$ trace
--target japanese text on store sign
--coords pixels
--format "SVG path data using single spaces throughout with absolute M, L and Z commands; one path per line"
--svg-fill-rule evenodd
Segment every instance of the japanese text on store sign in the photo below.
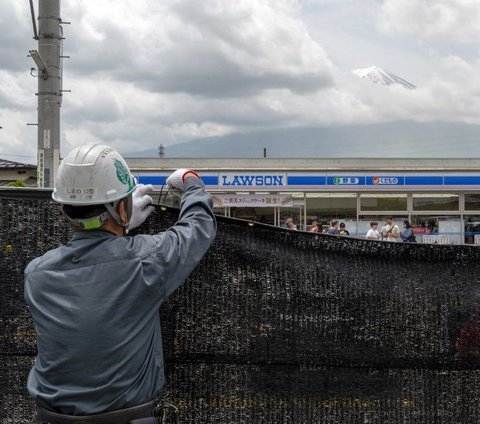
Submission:
M 283 195 L 214 195 L 214 206 L 217 207 L 293 207 L 293 200 L 291 196 Z

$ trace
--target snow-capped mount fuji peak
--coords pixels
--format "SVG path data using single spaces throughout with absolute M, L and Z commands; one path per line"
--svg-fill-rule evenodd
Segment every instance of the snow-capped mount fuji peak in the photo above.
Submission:
M 372 67 L 356 69 L 351 72 L 356 75 L 362 78 L 368 78 L 373 82 L 379 84 L 389 86 L 387 85 L 397 84 L 401 85 L 409 89 L 415 89 L 415 86 L 409 82 L 401 78 L 389 71 L 385 69 L 376 66 L 372 66 Z

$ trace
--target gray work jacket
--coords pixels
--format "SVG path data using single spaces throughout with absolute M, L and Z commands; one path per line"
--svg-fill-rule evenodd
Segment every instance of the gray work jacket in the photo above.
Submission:
M 212 199 L 200 181 L 190 178 L 185 182 L 179 219 L 172 228 L 160 234 L 119 237 L 105 231 L 77 232 L 70 242 L 33 260 L 25 269 L 25 298 L 33 318 L 37 335 L 38 355 L 28 378 L 27 389 L 38 405 L 52 411 L 73 415 L 87 415 L 139 405 L 152 399 L 164 386 L 164 371 L 159 310 L 161 304 L 188 276 L 205 254 L 216 233 L 216 223 L 212 210 Z

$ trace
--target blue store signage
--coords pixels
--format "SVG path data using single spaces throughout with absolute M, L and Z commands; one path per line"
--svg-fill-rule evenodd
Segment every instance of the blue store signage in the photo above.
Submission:
M 443 185 L 443 176 L 435 176 L 431 175 L 423 176 L 410 175 L 405 177 L 405 185 L 410 186 L 434 186 L 434 187 Z
M 475 176 L 469 175 L 471 176 L 445 176 L 444 179 L 444 185 L 450 185 L 469 186 L 476 185 L 480 186 L 480 176 Z
M 379 186 L 403 186 L 405 183 L 405 177 L 403 176 L 367 176 L 366 179 L 366 185 Z
M 326 176 L 321 176 L 313 175 L 315 176 L 301 175 L 303 176 L 295 175 L 289 175 L 287 180 L 288 186 L 326 186 Z
M 327 179 L 327 185 L 340 186 L 352 186 L 365 185 L 365 176 L 328 176 Z
M 423 174 L 391 175 L 350 175 L 330 176 L 323 174 L 293 172 L 289 173 L 262 173 L 258 172 L 244 173 L 231 173 L 208 174 L 201 178 L 208 187 L 239 188 L 253 188 L 257 187 L 281 189 L 295 188 L 299 189 L 303 188 L 310 189 L 326 187 L 333 189 L 337 187 L 362 187 L 369 190 L 384 189 L 390 187 L 395 188 L 418 187 L 423 189 L 430 188 L 434 189 L 452 187 L 470 187 L 480 188 L 480 175 L 427 175 Z M 143 184 L 164 185 L 166 180 L 166 175 L 137 175 L 138 181 Z
M 220 177 L 220 186 L 227 187 L 272 187 L 287 186 L 287 179 L 285 174 L 221 174 Z

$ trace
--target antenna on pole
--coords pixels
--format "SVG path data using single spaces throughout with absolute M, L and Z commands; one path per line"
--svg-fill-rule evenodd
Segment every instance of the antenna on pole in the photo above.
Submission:
M 39 39 L 37 29 L 36 23 L 35 14 L 33 3 L 33 0 L 30 0 L 30 7 L 32 20 L 34 36 L 33 38 L 36 40 L 38 40 Z

